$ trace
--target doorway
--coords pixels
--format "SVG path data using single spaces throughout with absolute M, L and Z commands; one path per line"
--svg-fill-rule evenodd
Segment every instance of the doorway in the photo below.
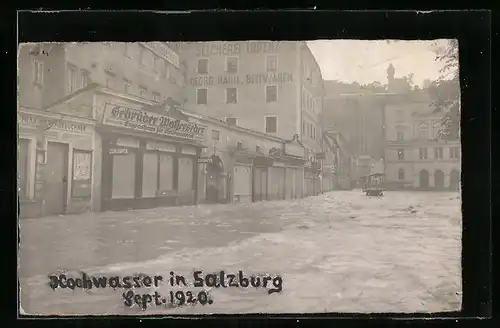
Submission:
M 444 172 L 440 170 L 437 170 L 434 175 L 435 177 L 435 188 L 439 189 L 443 189 L 444 187 Z
M 420 181 L 420 185 L 419 183 L 420 188 L 428 188 L 429 186 L 429 174 L 427 170 L 421 170 L 420 173 L 419 179 Z
M 47 161 L 44 172 L 45 181 L 44 188 L 45 210 L 45 215 L 53 215 L 64 214 L 66 208 L 66 204 L 68 180 L 68 150 L 69 148 L 67 144 L 50 142 L 49 141 L 47 149 Z

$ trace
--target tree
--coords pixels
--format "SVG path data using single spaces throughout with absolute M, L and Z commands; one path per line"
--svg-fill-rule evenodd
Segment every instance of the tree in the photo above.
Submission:
M 436 60 L 444 64 L 440 72 L 440 78 L 429 87 L 429 93 L 433 101 L 432 105 L 439 111 L 443 111 L 445 114 L 441 122 L 441 128 L 439 132 L 439 138 L 446 140 L 456 140 L 460 138 L 460 97 L 458 40 L 448 40 L 444 46 L 438 46 L 435 48 L 436 56 Z

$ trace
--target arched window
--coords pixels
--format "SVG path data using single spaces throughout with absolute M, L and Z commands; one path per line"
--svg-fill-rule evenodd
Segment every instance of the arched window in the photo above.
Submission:
M 418 126 L 418 135 L 419 139 L 428 139 L 428 128 L 427 124 L 423 123 Z
M 439 122 L 435 122 L 433 125 L 433 138 L 437 138 L 439 133 L 439 131 L 441 127 L 441 123 Z
M 400 180 L 404 180 L 405 178 L 405 172 L 403 168 L 400 168 L 398 171 L 398 179 Z

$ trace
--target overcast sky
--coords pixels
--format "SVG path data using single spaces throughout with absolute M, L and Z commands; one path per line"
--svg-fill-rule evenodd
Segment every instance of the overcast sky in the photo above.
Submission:
M 338 80 L 351 83 L 355 81 L 361 84 L 371 83 L 377 81 L 383 84 L 387 84 L 387 76 L 386 69 L 391 62 L 395 68 L 395 78 L 406 76 L 410 73 L 414 73 L 413 82 L 421 86 L 425 79 L 436 80 L 439 75 L 440 63 L 435 61 L 435 53 L 431 50 L 437 45 L 444 45 L 447 40 L 423 41 L 401 41 L 388 43 L 384 41 L 350 40 L 318 40 L 308 42 L 309 47 L 318 62 L 325 80 Z

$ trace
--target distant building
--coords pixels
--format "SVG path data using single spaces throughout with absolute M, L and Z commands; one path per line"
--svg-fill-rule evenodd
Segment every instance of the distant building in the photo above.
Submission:
M 427 93 L 423 92 L 414 92 L 416 93 L 399 95 L 390 99 L 385 108 L 385 121 L 387 142 L 385 168 L 386 172 L 386 178 L 389 188 L 416 188 L 425 190 L 430 189 L 444 190 L 448 189 L 455 190 L 459 189 L 461 166 L 461 147 L 460 140 L 454 141 L 446 141 L 438 139 L 438 133 L 444 113 L 431 106 L 431 100 Z

